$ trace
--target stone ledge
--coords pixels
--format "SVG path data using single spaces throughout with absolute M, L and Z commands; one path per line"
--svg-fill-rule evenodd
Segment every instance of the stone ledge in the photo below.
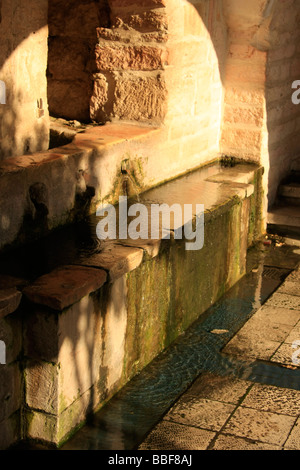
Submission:
M 87 295 L 99 289 L 106 282 L 107 276 L 105 271 L 88 267 L 71 265 L 72 266 L 64 266 L 56 269 L 50 273 L 42 276 L 38 279 L 30 286 L 25 288 L 23 292 L 26 297 L 31 301 L 35 303 L 45 305 L 55 310 L 62 310 L 75 303 Z
M 96 268 L 101 268 L 108 271 L 109 281 L 113 282 L 125 274 L 137 268 L 141 264 L 143 257 L 143 251 L 142 249 L 114 244 L 108 244 L 104 251 L 98 254 L 95 254 L 82 260 L 80 264 L 84 266 L 88 266 Z
M 38 152 L 34 154 L 8 158 L 0 162 L 0 175 L 1 177 L 8 173 L 21 172 L 27 169 L 31 169 L 35 166 L 48 163 L 54 160 L 63 159 L 73 156 L 78 156 L 83 149 L 90 149 L 92 152 L 95 148 L 104 150 L 106 146 L 110 146 L 125 141 L 138 139 L 147 136 L 159 129 L 148 126 L 138 126 L 131 124 L 111 124 L 109 123 L 104 126 L 91 127 L 84 132 L 74 134 L 72 143 L 53 149 L 43 152 Z

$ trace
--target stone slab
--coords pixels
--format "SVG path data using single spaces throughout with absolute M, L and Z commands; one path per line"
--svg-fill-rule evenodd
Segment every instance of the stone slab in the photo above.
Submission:
M 279 293 L 287 294 L 291 295 L 295 295 L 300 296 L 300 283 L 291 281 L 288 279 L 281 285 L 277 291 Z
M 214 431 L 219 431 L 225 423 L 234 409 L 234 405 L 213 400 L 194 397 L 184 395 L 169 412 L 165 415 L 164 419 L 167 420 L 190 426 L 198 427 L 204 429 Z
M 299 450 L 300 434 L 300 420 L 299 417 L 289 436 L 284 446 L 284 449 Z
M 107 281 L 107 275 L 104 270 L 91 268 L 83 266 L 63 266 L 39 278 L 30 286 L 24 289 L 24 295 L 31 301 L 35 303 L 45 305 L 55 310 L 61 310 L 73 304 L 92 292 L 100 288 Z
M 300 316 L 300 300 L 299 296 L 293 295 L 291 295 L 284 293 L 275 292 L 273 295 L 265 304 L 266 307 L 283 308 L 298 311 L 298 312 Z
M 182 425 L 181 424 L 162 421 L 150 434 L 139 448 L 139 450 L 205 450 L 215 435 L 215 433 L 210 431 Z
M 224 428 L 223 432 L 237 436 L 259 441 L 270 444 L 280 445 L 284 444 L 296 420 L 295 417 L 252 409 L 243 407 L 239 407 Z
M 235 450 L 252 451 L 267 450 L 271 451 L 276 450 L 281 450 L 281 447 L 256 441 L 252 441 L 248 439 L 244 438 L 240 438 L 235 436 L 225 435 L 220 433 L 217 438 L 213 445 L 212 450 Z
M 259 384 L 254 384 L 250 391 L 247 395 L 243 402 L 243 406 L 263 411 L 284 414 L 297 417 L 300 413 L 300 391 L 291 389 Z
M 269 210 L 267 217 L 267 223 L 275 225 L 288 226 L 300 228 L 300 212 L 298 207 L 294 206 L 284 206 L 282 207 L 274 208 Z
M 250 382 L 226 376 L 223 377 L 217 376 L 211 373 L 204 373 L 194 382 L 190 389 L 186 392 L 186 396 L 193 396 L 199 398 L 208 398 L 211 400 L 215 400 L 225 402 L 231 404 L 238 404 L 249 388 L 253 384 Z
M 91 256 L 83 259 L 81 262 L 82 265 L 88 266 L 96 268 L 101 268 L 108 271 L 109 281 L 112 282 L 118 279 L 127 273 L 137 268 L 141 264 L 143 257 L 143 251 L 142 249 L 114 244 L 105 248 L 103 252 Z

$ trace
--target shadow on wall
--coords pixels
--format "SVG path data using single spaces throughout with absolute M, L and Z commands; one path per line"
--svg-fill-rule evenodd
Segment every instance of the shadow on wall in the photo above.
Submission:
M 48 82 L 48 99 L 50 115 L 85 122 L 90 122 L 90 100 L 93 89 L 93 74 L 97 72 L 95 58 L 95 45 L 97 41 L 97 27 L 109 27 L 109 9 L 108 0 L 50 0 L 48 17 L 49 23 L 48 60 L 47 78 Z
M 0 137 L 1 159 L 8 157 L 47 149 L 49 140 L 48 131 L 48 122 L 45 73 L 47 50 L 46 42 L 47 36 L 47 0 L 31 0 L 18 2 L 5 0 L 0 0 L 0 36 L 6 40 L 1 41 L 0 54 L 0 77 L 6 86 L 6 103 L 0 105 Z
M 0 142 L 2 159 L 17 155 L 25 155 L 33 153 L 37 151 L 48 149 L 49 135 L 48 123 L 44 119 L 38 120 L 38 106 L 36 101 L 36 109 L 32 103 L 27 107 L 28 111 L 26 116 L 22 111 L 22 104 L 26 99 L 22 90 L 17 91 L 9 83 L 6 88 L 7 92 L 7 100 L 6 104 L 0 105 L 0 114 L 1 124 L 0 126 L 1 134 Z

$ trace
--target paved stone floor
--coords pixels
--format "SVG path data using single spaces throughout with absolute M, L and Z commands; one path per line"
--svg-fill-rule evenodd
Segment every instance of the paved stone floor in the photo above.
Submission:
M 222 376 L 212 372 L 204 372 L 178 400 L 139 446 L 139 450 L 300 450 L 300 390 L 299 373 L 297 381 L 285 382 L 283 387 L 253 381 L 228 375 Z M 287 277 L 284 283 L 244 325 L 223 348 L 222 354 L 242 360 L 255 360 L 264 364 L 273 366 L 279 370 L 286 369 L 298 373 L 300 368 L 300 267 Z

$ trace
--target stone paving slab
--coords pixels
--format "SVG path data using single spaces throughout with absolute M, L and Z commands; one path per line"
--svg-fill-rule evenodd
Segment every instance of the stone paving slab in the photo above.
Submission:
M 271 362 L 274 362 L 286 365 L 289 365 L 293 367 L 300 367 L 300 361 L 298 357 L 297 351 L 294 349 L 292 344 L 288 343 L 283 343 L 274 354 L 271 358 Z M 300 349 L 298 346 L 298 350 Z M 299 336 L 298 339 L 300 339 Z
M 212 450 L 244 450 L 248 451 L 255 450 L 253 451 L 266 450 L 270 451 L 277 450 L 283 450 L 280 446 L 273 445 L 249 439 L 250 438 L 242 438 L 235 436 L 230 435 L 226 435 L 221 433 L 217 438 L 212 447 Z
M 300 391 L 267 385 L 259 384 L 254 384 L 251 388 L 250 392 L 248 393 L 243 402 L 243 406 L 269 412 L 284 414 L 296 417 L 300 415 Z
M 287 280 L 280 287 L 277 292 L 287 294 L 300 296 L 300 286 L 299 282 L 295 281 Z
M 189 427 L 176 423 L 166 421 L 162 421 L 157 427 L 154 433 L 151 433 L 149 436 L 139 448 L 139 450 L 205 450 L 215 435 L 215 433 L 207 430 L 199 429 L 193 427 Z
M 224 432 L 237 436 L 248 438 L 265 443 L 283 446 L 288 437 L 291 430 L 296 421 L 295 417 L 285 415 L 262 411 L 255 409 L 239 407 L 235 413 L 224 428 Z
M 300 420 L 299 417 L 291 432 L 288 439 L 287 440 L 285 445 L 285 449 L 295 450 L 299 450 L 300 434 Z
M 285 293 L 278 293 L 280 292 L 276 293 L 266 302 L 265 306 L 267 307 L 272 306 L 282 308 L 287 308 L 293 310 L 300 310 L 300 300 L 299 296 L 287 294 Z
M 179 400 L 176 405 L 175 405 L 163 419 L 187 425 L 198 427 L 204 429 L 215 431 L 219 431 L 227 420 L 234 409 L 234 405 L 197 397 L 184 396 L 183 400 Z
M 152 431 L 140 446 L 139 450 L 248 450 L 268 450 L 299 449 L 300 425 L 300 391 L 251 382 L 230 377 L 222 377 L 209 373 L 204 373 L 170 410 L 164 418 Z
M 237 405 L 248 390 L 252 383 L 241 379 L 229 377 L 230 376 L 220 377 L 213 374 L 214 373 L 207 372 L 199 377 L 188 390 L 184 396 L 189 396 L 201 398 L 206 398 L 208 397 L 213 400 Z

